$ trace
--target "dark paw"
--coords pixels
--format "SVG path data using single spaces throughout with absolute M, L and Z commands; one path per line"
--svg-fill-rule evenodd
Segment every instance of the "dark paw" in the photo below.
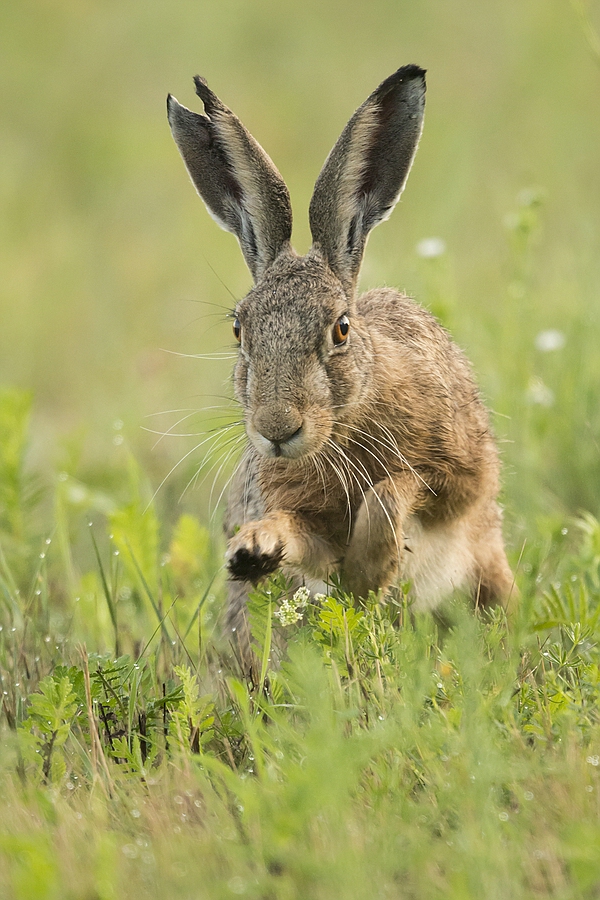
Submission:
M 283 545 L 278 545 L 273 553 L 262 553 L 258 547 L 250 549 L 243 547 L 239 548 L 229 560 L 228 569 L 231 577 L 236 580 L 248 581 L 255 583 L 272 573 L 280 566 L 283 556 Z

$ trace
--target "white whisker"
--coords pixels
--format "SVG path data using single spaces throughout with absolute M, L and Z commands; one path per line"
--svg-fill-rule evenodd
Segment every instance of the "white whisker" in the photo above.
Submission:
M 161 351 L 174 356 L 182 358 L 216 361 L 222 361 L 234 359 L 237 359 L 238 353 L 228 353 L 218 352 L 206 354 L 189 354 L 177 351 L 174 351 L 167 348 L 159 348 Z
M 203 445 L 209 441 L 214 440 L 222 436 L 223 432 L 222 431 L 218 431 L 210 435 L 190 449 L 178 462 L 174 464 L 167 474 L 162 480 L 154 492 L 146 508 L 148 509 L 165 483 L 179 466 Z
M 179 499 L 181 501 L 192 485 L 195 490 L 198 486 L 198 478 L 208 462 L 212 460 L 213 462 L 205 473 L 203 478 L 200 484 L 202 484 L 210 474 L 217 464 L 218 465 L 222 457 L 219 456 L 216 460 L 214 458 L 216 453 L 224 452 L 226 447 L 232 443 L 236 445 L 243 439 L 243 435 L 234 435 L 233 437 L 229 437 L 219 445 L 217 444 L 208 450 L 203 459 L 184 488 Z M 219 437 L 227 436 L 220 433 Z

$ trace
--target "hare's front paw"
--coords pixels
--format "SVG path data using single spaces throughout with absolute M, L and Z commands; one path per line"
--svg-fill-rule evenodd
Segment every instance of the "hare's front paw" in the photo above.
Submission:
M 230 540 L 226 555 L 227 564 L 230 575 L 233 579 L 256 582 L 275 571 L 281 564 L 284 553 L 284 543 L 278 531 L 274 529 L 271 523 L 258 521 L 249 523 L 242 527 L 238 533 Z

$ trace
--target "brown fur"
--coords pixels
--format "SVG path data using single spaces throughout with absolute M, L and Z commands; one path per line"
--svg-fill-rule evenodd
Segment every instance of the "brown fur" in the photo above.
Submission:
M 235 309 L 241 332 L 241 348 L 234 375 L 235 393 L 244 411 L 248 443 L 231 487 L 226 521 L 231 627 L 245 630 L 244 605 L 249 585 L 280 566 L 314 587 L 336 573 L 355 596 L 389 588 L 400 579 L 411 579 L 417 608 L 433 608 L 454 589 L 470 589 L 477 604 L 508 603 L 514 582 L 505 556 L 498 503 L 499 462 L 487 415 L 465 357 L 434 317 L 399 292 L 381 288 L 356 297 L 355 285 L 369 230 L 389 214 L 405 183 L 421 132 L 425 91 L 424 72 L 410 65 L 386 79 L 355 113 L 327 160 L 316 185 L 310 212 L 314 244 L 308 255 L 299 258 L 290 246 L 291 212 L 280 174 L 234 116 L 199 82 L 209 119 L 190 113 L 170 97 L 169 116 L 177 142 L 194 183 L 210 209 L 236 233 L 255 276 L 255 286 Z M 216 134 L 224 162 L 215 168 L 215 154 L 203 164 L 207 131 Z M 344 315 L 351 323 L 346 343 L 334 343 L 335 323 Z

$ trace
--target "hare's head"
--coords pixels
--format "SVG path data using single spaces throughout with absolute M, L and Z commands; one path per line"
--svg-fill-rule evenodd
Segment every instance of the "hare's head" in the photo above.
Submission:
M 294 458 L 315 454 L 330 436 L 336 422 L 354 417 L 353 410 L 369 397 L 372 349 L 368 326 L 356 313 L 356 283 L 368 234 L 373 227 L 389 216 L 404 187 L 422 129 L 425 89 L 424 70 L 411 64 L 398 70 L 376 89 L 350 119 L 320 173 L 309 208 L 313 247 L 303 258 L 291 249 L 292 215 L 288 190 L 272 161 L 235 116 L 198 76 L 195 80 L 196 90 L 204 105 L 205 115 L 195 114 L 168 95 L 168 117 L 172 132 L 194 185 L 218 224 L 236 235 L 255 282 L 252 289 L 234 311 L 234 333 L 241 347 L 235 373 L 236 393 L 244 408 L 248 436 L 262 456 Z

